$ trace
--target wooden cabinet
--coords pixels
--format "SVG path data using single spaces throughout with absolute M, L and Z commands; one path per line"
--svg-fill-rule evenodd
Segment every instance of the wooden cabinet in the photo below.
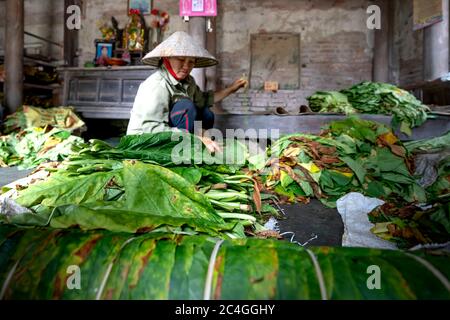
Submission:
M 86 118 L 115 119 L 129 119 L 134 99 L 140 84 L 157 69 L 145 66 L 131 66 L 129 67 L 108 67 L 86 68 L 60 68 L 58 71 L 63 79 L 63 90 L 62 97 L 63 105 L 74 107 L 76 111 Z

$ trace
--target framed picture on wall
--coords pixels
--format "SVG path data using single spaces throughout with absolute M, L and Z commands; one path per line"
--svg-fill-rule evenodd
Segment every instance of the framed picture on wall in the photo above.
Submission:
M 152 0 L 127 0 L 128 2 L 128 9 L 127 11 L 129 15 L 131 9 L 136 10 L 138 10 L 144 15 L 149 15 L 151 14 L 152 4 Z

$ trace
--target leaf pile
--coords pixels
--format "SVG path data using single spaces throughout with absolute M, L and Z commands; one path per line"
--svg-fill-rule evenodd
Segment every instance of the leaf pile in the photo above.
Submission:
M 369 215 L 369 220 L 376 225 L 371 230 L 374 234 L 383 239 L 395 242 L 399 248 L 409 248 L 419 244 L 445 243 L 450 241 L 450 204 L 448 197 L 447 200 L 442 202 L 437 202 L 425 209 L 423 209 L 413 204 L 404 204 L 400 207 L 398 204 L 386 203 L 374 209 Z
M 271 159 L 267 162 L 265 170 L 260 170 L 261 182 L 267 190 L 274 192 L 286 201 L 291 202 L 298 201 L 307 202 L 310 196 L 317 197 L 325 206 L 334 207 L 337 199 L 351 191 L 360 192 L 368 196 L 380 198 L 385 200 L 399 197 L 409 202 L 425 200 L 425 191 L 416 183 L 412 173 L 412 164 L 404 147 L 392 131 L 383 125 L 373 122 L 351 117 L 344 120 L 332 122 L 327 129 L 320 135 L 295 134 L 286 136 L 278 140 L 271 148 Z
M 429 139 L 424 139 L 405 143 L 405 146 L 416 158 L 423 155 L 427 156 L 430 155 L 436 160 L 434 164 L 433 168 L 426 168 L 429 170 L 435 170 L 435 174 L 436 178 L 433 183 L 426 188 L 429 200 L 438 200 L 450 196 L 450 132 L 445 133 L 447 134 Z M 426 162 L 426 165 L 431 166 L 432 164 Z
M 4 167 L 17 165 L 21 169 L 26 169 L 33 168 L 46 161 L 61 161 L 72 153 L 72 146 L 83 142 L 82 138 L 73 135 L 68 131 L 56 128 L 51 129 L 47 127 L 35 127 L 28 128 L 18 133 L 12 133 L 8 135 L 0 137 L 0 166 Z
M 395 129 L 399 124 L 401 132 L 411 136 L 411 128 L 419 126 L 425 122 L 427 118 L 427 114 L 430 110 L 427 106 L 423 104 L 410 93 L 395 86 L 387 83 L 367 82 L 363 82 L 348 88 L 340 91 L 339 94 L 333 91 L 327 92 L 320 91 L 308 98 L 312 110 L 318 112 L 329 112 L 331 111 L 349 113 L 353 110 L 360 113 L 379 114 L 393 115 L 392 125 Z M 348 101 L 350 106 L 346 105 Z
M 357 112 L 348 101 L 347 96 L 339 92 L 335 91 L 318 91 L 311 96 L 307 98 L 310 107 L 313 112 L 332 112 L 350 114 Z
M 444 243 L 450 240 L 450 208 L 449 204 L 450 196 L 450 132 L 442 136 L 404 143 L 407 150 L 414 156 L 417 178 L 421 184 L 426 187 L 427 203 L 407 203 L 401 199 L 395 202 L 389 202 L 375 209 L 369 214 L 369 219 L 376 225 L 371 231 L 380 238 L 394 242 L 401 248 L 408 248 L 419 244 Z
M 264 222 L 266 214 L 279 214 L 275 209 L 262 201 L 270 201 L 276 197 L 269 195 L 261 195 L 254 179 L 243 171 L 237 170 L 243 164 L 198 165 L 192 164 L 196 157 L 189 155 L 188 166 L 174 165 L 171 157 L 174 149 L 179 146 L 178 142 L 171 144 L 171 133 L 162 133 L 125 137 L 116 149 L 101 140 L 92 140 L 86 144 L 78 144 L 73 148 L 79 151 L 72 155 L 56 169 L 46 168 L 50 171 L 56 171 L 45 181 L 34 184 L 19 192 L 15 202 L 29 209 L 34 213 L 2 217 L 9 222 L 24 225 L 49 225 L 53 227 L 64 228 L 75 226 L 85 229 L 95 229 L 102 228 L 113 231 L 130 232 L 162 232 L 186 233 L 191 234 L 204 233 L 216 236 L 239 238 L 265 230 L 260 223 Z M 224 153 L 237 153 L 244 157 L 246 151 L 232 143 L 224 148 Z

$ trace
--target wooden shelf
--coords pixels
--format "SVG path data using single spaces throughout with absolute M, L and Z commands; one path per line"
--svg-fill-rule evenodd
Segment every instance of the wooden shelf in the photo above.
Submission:
M 57 89 L 61 87 L 59 84 L 52 84 L 46 85 L 30 83 L 24 83 L 24 88 L 33 88 L 47 90 L 52 90 Z

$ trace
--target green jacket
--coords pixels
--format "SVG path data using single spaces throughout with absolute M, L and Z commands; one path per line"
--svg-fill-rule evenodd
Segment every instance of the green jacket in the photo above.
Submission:
M 127 135 L 146 133 L 152 133 L 164 131 L 173 131 L 178 129 L 169 127 L 169 119 L 170 107 L 180 99 L 185 98 L 191 99 L 198 108 L 211 107 L 214 102 L 214 91 L 202 92 L 196 84 L 193 77 L 189 76 L 181 82 L 176 80 L 167 70 L 164 66 L 162 66 L 144 81 L 139 88 L 133 106 L 127 130 Z

